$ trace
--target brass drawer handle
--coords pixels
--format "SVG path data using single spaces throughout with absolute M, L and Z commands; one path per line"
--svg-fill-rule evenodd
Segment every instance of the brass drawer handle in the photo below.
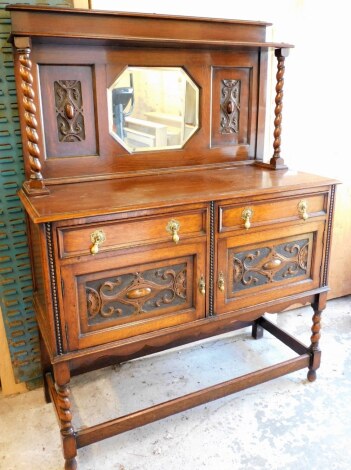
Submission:
M 309 215 L 307 211 L 308 209 L 308 205 L 306 200 L 301 200 L 298 205 L 298 212 L 300 216 L 303 220 L 307 220 L 309 217 Z
M 93 255 L 97 254 L 99 250 L 99 246 L 104 242 L 105 242 L 106 238 L 105 233 L 101 230 L 97 230 L 92 233 L 90 239 L 91 237 L 92 246 L 90 247 L 90 251 L 92 255 Z
M 224 276 L 223 272 L 219 272 L 218 277 L 218 287 L 221 292 L 224 292 L 225 288 L 225 283 Z
M 205 281 L 204 276 L 202 276 L 200 277 L 199 286 L 199 290 L 202 295 L 205 295 L 206 291 L 206 285 Z
M 180 224 L 177 220 L 173 219 L 169 221 L 166 227 L 166 231 L 172 235 L 172 238 L 173 242 L 177 244 L 179 241 L 180 240 L 178 232 L 179 232 L 180 228 Z
M 242 214 L 242 218 L 244 221 L 244 225 L 247 230 L 251 227 L 251 220 L 253 216 L 254 212 L 253 209 L 249 208 L 247 208 L 243 210 Z

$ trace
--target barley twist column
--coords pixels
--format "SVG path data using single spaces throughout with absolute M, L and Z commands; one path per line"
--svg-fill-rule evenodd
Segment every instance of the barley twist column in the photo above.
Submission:
M 275 91 L 276 89 L 275 105 L 274 136 L 274 140 L 273 144 L 274 152 L 273 156 L 270 161 L 270 165 L 277 169 L 286 168 L 283 158 L 280 157 L 281 135 L 282 112 L 283 104 L 283 95 L 284 77 L 285 67 L 284 65 L 285 59 L 288 55 L 289 51 L 288 49 L 278 49 L 274 51 L 278 61 L 277 66 L 277 72 L 276 77 L 277 81 Z
M 41 169 L 39 139 L 38 133 L 37 109 L 34 101 L 35 95 L 33 87 L 32 62 L 30 58 L 31 46 L 29 38 L 15 38 L 15 44 L 18 56 L 18 69 L 20 80 L 20 89 L 19 98 L 22 102 L 20 107 L 21 113 L 21 123 L 25 128 L 26 149 L 24 148 L 24 155 L 28 155 L 30 175 L 30 180 L 24 183 L 24 188 L 29 193 L 47 193 L 48 191 L 44 184 Z
M 60 423 L 62 441 L 65 459 L 65 470 L 75 470 L 77 467 L 77 463 L 75 458 L 76 454 L 75 433 L 72 424 L 72 418 L 70 396 L 70 388 L 67 383 L 64 385 L 56 385 L 57 395 L 58 408 L 58 412 Z
M 314 314 L 312 318 L 312 325 L 311 329 L 312 333 L 311 340 L 311 344 L 310 348 L 313 354 L 313 358 L 318 357 L 317 361 L 313 360 L 313 361 L 309 369 L 307 377 L 310 382 L 316 381 L 316 370 L 319 366 L 320 362 L 320 354 L 321 354 L 319 346 L 320 335 L 321 325 L 321 316 L 322 310 L 318 310 L 316 306 L 312 305 L 314 309 Z
M 319 345 L 321 325 L 321 315 L 326 306 L 327 298 L 327 291 L 317 295 L 315 301 L 311 305 L 312 309 L 313 307 L 314 314 L 312 318 L 312 325 L 311 329 L 312 333 L 311 338 L 311 343 L 310 347 L 311 357 L 308 374 L 307 375 L 308 380 L 311 382 L 315 381 L 317 377 L 316 370 L 320 367 L 321 359 L 321 351 Z

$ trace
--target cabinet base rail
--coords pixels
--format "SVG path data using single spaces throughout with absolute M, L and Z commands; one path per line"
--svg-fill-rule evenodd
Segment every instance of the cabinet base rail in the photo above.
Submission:
M 226 396 L 242 390 L 310 366 L 313 361 L 313 351 L 262 316 L 256 321 L 259 325 L 296 352 L 299 356 L 253 372 L 205 388 L 165 402 L 92 426 L 74 432 L 73 435 L 76 442 L 76 448 L 80 448 L 113 436 L 153 422 L 194 407 Z M 57 417 L 60 423 L 60 399 L 51 373 L 47 373 L 46 378 L 48 389 L 56 410 Z

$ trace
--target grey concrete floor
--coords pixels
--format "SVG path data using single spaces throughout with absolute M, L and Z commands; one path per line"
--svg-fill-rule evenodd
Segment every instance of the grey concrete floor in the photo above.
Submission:
M 78 450 L 78 469 L 83 470 L 247 470 L 308 470 L 347 470 L 351 468 L 351 296 L 328 301 L 323 317 L 321 346 L 323 352 L 317 382 L 307 383 L 305 369 L 252 388 Z M 77 377 L 72 380 L 74 422 L 77 427 L 94 424 L 206 386 L 293 357 L 293 353 L 268 333 L 260 341 L 252 340 L 249 328 L 240 331 L 124 364 L 115 368 L 111 367 Z M 58 427 L 52 405 L 44 403 L 42 389 L 7 398 L 0 397 L 0 468 L 5 470 L 60 470 L 63 464 Z M 305 307 L 269 317 L 304 343 L 309 344 L 312 308 Z

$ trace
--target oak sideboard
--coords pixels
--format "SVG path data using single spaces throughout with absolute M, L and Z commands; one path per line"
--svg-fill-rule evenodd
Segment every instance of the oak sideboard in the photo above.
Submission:
M 46 398 L 54 404 L 61 431 L 65 469 L 76 469 L 77 449 L 97 441 L 306 367 L 309 381 L 314 381 L 320 362 L 320 315 L 326 303 L 335 185 L 333 179 L 289 170 L 281 154 L 282 109 L 285 60 L 292 45 L 266 42 L 267 23 L 260 22 L 11 5 L 10 12 L 26 178 L 19 195 L 27 215 L 34 288 L 34 304 L 39 327 Z M 252 337 L 259 340 L 265 329 L 295 352 L 294 358 L 97 425 L 76 429 L 70 395 L 70 376 L 252 325 Z M 312 304 L 311 344 L 305 345 L 281 329 L 264 314 L 279 313 L 293 305 Z M 270 160 L 264 163 L 266 109 L 267 65 L 270 51 L 274 51 L 277 66 L 273 147 Z

